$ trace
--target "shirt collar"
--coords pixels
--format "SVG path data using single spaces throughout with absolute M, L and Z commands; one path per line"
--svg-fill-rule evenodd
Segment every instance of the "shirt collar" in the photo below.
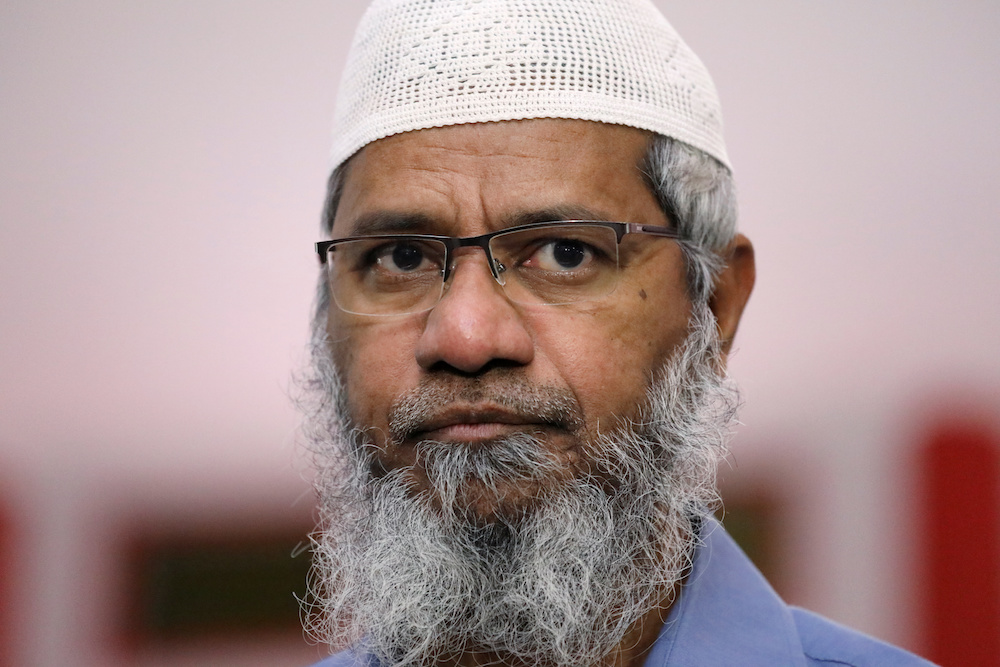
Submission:
M 774 665 L 804 667 L 806 663 L 794 620 L 788 608 L 716 520 L 710 519 L 703 524 L 701 535 L 703 542 L 696 550 L 693 569 L 645 663 L 645 667 L 665 667 L 669 665 L 698 665 L 702 667 L 730 667 L 736 664 Z

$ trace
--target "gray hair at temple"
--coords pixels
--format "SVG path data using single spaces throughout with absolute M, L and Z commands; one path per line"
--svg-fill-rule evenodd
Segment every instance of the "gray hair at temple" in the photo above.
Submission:
M 708 303 L 715 277 L 724 265 L 723 252 L 736 235 L 736 195 L 722 134 L 721 110 L 714 85 L 704 66 L 650 0 L 374 0 L 360 23 L 348 57 L 335 108 L 332 165 L 323 216 L 323 230 L 330 234 L 352 155 L 369 143 L 402 132 L 459 124 L 540 118 L 578 119 L 625 125 L 653 133 L 640 170 L 667 217 L 681 234 L 690 296 L 695 303 Z M 325 281 L 321 280 L 316 316 L 324 314 L 329 302 Z

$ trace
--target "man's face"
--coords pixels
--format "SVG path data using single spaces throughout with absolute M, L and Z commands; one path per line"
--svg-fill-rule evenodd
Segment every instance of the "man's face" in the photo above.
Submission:
M 347 391 L 347 405 L 353 425 L 364 429 L 377 448 L 377 465 L 383 472 L 417 464 L 411 475 L 418 490 L 428 482 L 416 458 L 417 441 L 483 443 L 521 432 L 537 436 L 560 465 L 556 478 L 509 486 L 490 497 L 471 489 L 465 499 L 480 517 L 527 509 L 547 486 L 587 473 L 590 454 L 582 444 L 638 418 L 651 379 L 686 336 L 691 306 L 686 291 L 684 262 L 679 246 L 668 240 L 629 234 L 620 247 L 621 278 L 615 292 L 598 300 L 558 306 L 512 304 L 492 277 L 484 253 L 478 248 L 461 248 L 444 297 L 432 310 L 417 314 L 382 317 L 347 314 L 331 304 L 327 326 L 334 358 Z M 596 219 L 668 226 L 668 221 L 639 172 L 649 134 L 630 128 L 584 121 L 548 119 L 458 126 L 411 132 L 371 143 L 351 160 L 333 227 L 333 237 L 395 232 L 472 236 L 527 222 L 563 219 Z

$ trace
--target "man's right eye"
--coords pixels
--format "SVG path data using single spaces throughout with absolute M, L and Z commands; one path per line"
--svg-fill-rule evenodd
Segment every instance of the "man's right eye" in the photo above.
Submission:
M 433 255 L 422 243 L 411 241 L 397 241 L 382 244 L 369 252 L 366 264 L 369 270 L 380 270 L 387 273 L 400 275 L 431 270 L 435 271 L 440 269 L 434 260 Z

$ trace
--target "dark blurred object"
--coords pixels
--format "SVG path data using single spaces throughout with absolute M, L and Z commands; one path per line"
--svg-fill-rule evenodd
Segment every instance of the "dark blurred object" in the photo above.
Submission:
M 788 588 L 781 564 L 788 559 L 783 551 L 780 532 L 781 524 L 782 504 L 763 489 L 755 489 L 749 493 L 745 489 L 741 494 L 730 493 L 725 496 L 724 510 L 720 510 L 717 514 L 728 532 L 765 577 L 774 589 L 784 598 L 788 593 Z
M 301 634 L 297 597 L 303 597 L 310 563 L 307 538 L 308 528 L 303 526 L 242 526 L 230 524 L 221 529 L 158 533 L 147 528 L 134 536 L 129 552 L 130 585 L 126 607 L 130 611 L 124 623 L 125 644 L 135 651 L 193 641 Z
M 4 498 L 0 497 L 0 666 L 13 665 L 13 657 L 10 653 L 13 640 L 13 605 L 11 601 L 13 594 L 14 556 L 14 529 L 12 517 L 7 505 L 2 502 Z

